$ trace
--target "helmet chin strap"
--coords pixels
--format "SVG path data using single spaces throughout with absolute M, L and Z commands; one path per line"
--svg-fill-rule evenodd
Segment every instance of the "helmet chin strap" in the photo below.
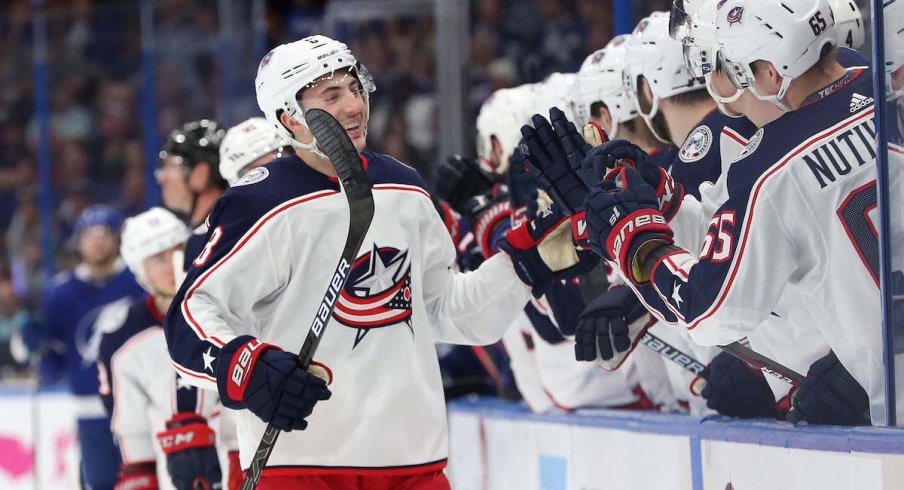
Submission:
M 731 110 L 727 106 L 727 104 L 737 101 L 743 94 L 743 89 L 737 89 L 734 95 L 728 97 L 724 97 L 718 94 L 712 86 L 711 81 L 711 75 L 707 74 L 704 78 L 707 91 L 716 103 L 719 111 L 724 115 L 733 118 L 740 118 L 744 116 Z
M 790 112 L 791 110 L 782 100 L 785 96 L 792 80 L 790 77 L 783 77 L 781 85 L 777 94 L 773 95 L 763 95 L 758 92 L 752 82 L 750 84 L 749 89 L 758 99 L 769 102 L 776 106 L 780 110 L 784 113 L 786 112 Z

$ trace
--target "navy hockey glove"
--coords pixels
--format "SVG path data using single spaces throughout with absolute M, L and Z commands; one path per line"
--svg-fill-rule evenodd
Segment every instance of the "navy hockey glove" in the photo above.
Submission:
M 803 383 L 793 397 L 792 408 L 787 419 L 793 423 L 804 421 L 813 424 L 824 424 L 853 426 L 858 425 L 869 425 L 871 421 L 869 417 L 870 404 L 868 394 L 841 363 L 833 351 L 812 364 Z
M 531 118 L 533 126 L 527 125 L 522 126 L 521 131 L 527 151 L 525 155 L 532 172 L 536 174 L 539 185 L 553 199 L 566 215 L 572 215 L 584 210 L 584 201 L 589 189 L 578 173 L 585 155 L 589 152 L 590 146 L 577 131 L 575 127 L 558 108 L 554 107 L 550 109 L 550 121 L 538 114 Z
M 586 307 L 578 319 L 575 335 L 575 358 L 579 361 L 597 361 L 603 368 L 611 371 L 617 369 L 632 351 L 649 326 L 647 311 L 630 288 L 621 286 L 615 287 L 599 296 Z
M 646 183 L 635 169 L 628 167 L 621 167 L 607 174 L 607 179 L 595 186 L 587 198 L 587 219 L 590 236 L 590 244 L 594 251 L 608 260 L 615 261 L 626 277 L 638 284 L 648 281 L 635 259 L 638 251 L 644 245 L 651 242 L 667 245 L 673 244 L 673 233 L 659 209 L 654 190 Z
M 449 157 L 445 162 L 441 162 L 436 170 L 436 177 L 433 194 L 446 201 L 457 211 L 461 213 L 465 202 L 473 196 L 485 193 L 498 183 L 500 178 L 483 170 L 473 158 L 467 158 L 457 154 Z
M 538 186 L 535 174 L 530 172 L 526 158 L 520 147 L 514 150 L 509 161 L 508 177 L 509 197 L 513 213 L 512 221 L 516 224 L 527 218 L 526 214 L 528 206 L 536 202 Z
M 713 359 L 702 376 L 707 382 L 700 395 L 707 400 L 707 407 L 716 411 L 722 415 L 740 418 L 762 418 L 769 417 L 774 418 L 778 415 L 774 395 L 762 373 L 759 369 L 751 368 L 747 364 L 726 352 L 722 352 Z
M 166 458 L 167 469 L 174 486 L 179 490 L 207 490 L 220 489 L 222 485 L 222 475 L 215 443 L 215 433 L 208 425 L 204 417 L 196 413 L 179 413 L 166 422 L 166 430 L 156 434 Z
M 497 243 L 511 226 L 511 217 L 512 211 L 507 189 L 503 186 L 498 186 L 484 194 L 472 197 L 463 205 L 466 212 L 466 218 L 471 225 L 474 237 L 484 258 L 489 258 L 497 252 Z
M 304 430 L 308 424 L 304 419 L 310 415 L 318 401 L 330 399 L 331 393 L 325 380 L 299 367 L 296 355 L 284 351 L 273 345 L 264 343 L 252 336 L 239 336 L 223 346 L 216 367 L 217 388 L 223 405 L 232 409 L 247 409 L 279 430 Z
M 578 251 L 574 247 L 570 232 L 570 219 L 561 212 L 556 204 L 548 201 L 548 196 L 541 209 L 528 211 L 529 220 L 519 224 L 508 231 L 503 239 L 498 242 L 499 247 L 509 254 L 516 272 L 521 280 L 532 288 L 533 295 L 539 299 L 553 281 L 570 278 L 592 269 L 599 261 L 592 253 Z
M 119 477 L 113 488 L 115 490 L 158 490 L 159 486 L 156 470 L 156 462 L 145 462 L 141 463 L 123 464 L 120 469 Z
M 604 177 L 607 173 L 620 166 L 626 166 L 636 169 L 646 182 L 655 190 L 660 212 L 669 220 L 676 214 L 684 197 L 685 193 L 682 185 L 675 182 L 666 170 L 651 161 L 648 154 L 636 145 L 624 140 L 608 141 L 602 145 L 592 149 L 582 163 L 581 174 L 587 185 L 591 187 Z

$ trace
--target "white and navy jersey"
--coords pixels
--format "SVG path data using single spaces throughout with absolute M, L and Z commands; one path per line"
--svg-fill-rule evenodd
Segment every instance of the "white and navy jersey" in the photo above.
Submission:
M 665 256 L 653 268 L 651 285 L 634 286 L 664 319 L 675 321 L 686 327 L 695 341 L 704 345 L 724 344 L 742 338 L 774 313 L 786 318 L 786 309 L 802 307 L 806 320 L 794 323 L 795 328 L 818 328 L 839 358 L 870 395 L 873 423 L 884 424 L 884 389 L 878 273 L 878 244 L 876 230 L 876 159 L 871 78 L 868 70 L 850 69 L 844 77 L 810 96 L 802 107 L 761 128 L 730 167 L 726 181 L 727 198 L 714 214 L 699 252 L 678 251 Z M 900 195 L 894 195 L 891 207 L 900 206 Z M 902 189 L 900 183 L 892 183 L 891 189 Z
M 332 398 L 317 405 L 305 431 L 283 434 L 267 465 L 284 472 L 323 473 L 342 467 L 343 471 L 393 473 L 433 471 L 444 466 L 448 451 L 444 398 L 434 343 L 485 344 L 496 342 L 530 298 L 530 289 L 519 280 L 506 253 L 495 255 L 470 274 L 454 272 L 456 251 L 418 172 L 390 157 L 366 151 L 362 156 L 375 201 L 375 216 L 314 358 L 332 371 Z M 239 335 L 251 335 L 291 352 L 299 351 L 329 284 L 346 239 L 350 208 L 336 181 L 310 168 L 296 156 L 276 160 L 245 175 L 219 199 L 210 216 L 207 244 L 196 258 L 167 315 L 166 334 L 174 366 L 199 386 L 216 390 L 214 372 L 220 347 Z M 242 465 L 247 467 L 266 426 L 256 415 L 242 410 L 236 418 Z
M 178 376 L 167 359 L 168 355 L 162 326 L 162 314 L 158 311 L 149 295 L 143 300 L 121 300 L 106 306 L 98 316 L 95 327 L 101 334 L 97 364 L 100 377 L 100 392 L 104 405 L 111 417 L 111 428 L 125 464 L 157 461 L 158 478 L 163 488 L 172 488 L 166 469 L 165 457 L 156 439 L 156 433 L 165 430 L 165 423 L 181 406 L 183 411 L 197 412 L 209 419 L 218 411 L 218 398 L 216 394 L 197 389 Z
M 669 172 L 673 179 L 684 187 L 686 193 L 700 199 L 700 185 L 706 182 L 714 183 L 727 167 L 725 163 L 734 159 L 757 129 L 747 118 L 733 118 L 723 115 L 717 110 L 713 110 L 698 123 L 689 133 L 670 166 Z

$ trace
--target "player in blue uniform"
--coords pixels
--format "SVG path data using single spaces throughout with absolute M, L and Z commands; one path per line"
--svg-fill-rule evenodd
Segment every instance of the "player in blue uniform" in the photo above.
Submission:
M 43 325 L 46 331 L 44 346 L 31 346 L 41 353 L 41 375 L 44 382 L 50 382 L 64 376 L 68 387 L 75 399 L 79 441 L 82 458 L 82 475 L 87 485 L 94 489 L 112 489 L 116 480 L 119 463 L 119 454 L 110 435 L 110 419 L 105 412 L 98 396 L 98 373 L 95 363 L 97 348 L 93 325 L 97 307 L 125 297 L 140 297 L 144 293 L 118 256 L 118 235 L 121 219 L 115 211 L 105 206 L 91 206 L 84 211 L 77 222 L 75 229 L 81 261 L 72 271 L 62 273 L 53 278 L 46 291 L 43 306 Z

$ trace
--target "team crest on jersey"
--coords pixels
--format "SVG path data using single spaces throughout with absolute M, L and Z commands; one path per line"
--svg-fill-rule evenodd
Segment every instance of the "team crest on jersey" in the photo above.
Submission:
M 686 163 L 692 163 L 700 160 L 707 154 L 713 141 L 713 137 L 711 129 L 707 126 L 699 126 L 691 132 L 685 141 L 679 152 L 679 156 L 680 160 Z
M 763 137 L 764 131 L 765 130 L 761 128 L 749 139 L 747 145 L 743 149 L 737 156 L 733 161 L 734 162 L 738 161 L 744 158 L 755 151 L 758 147 Z
M 411 302 L 412 296 L 410 272 L 411 268 L 408 250 L 401 251 L 392 247 L 381 247 L 374 243 L 372 250 L 358 258 L 352 266 L 347 283 L 339 298 L 333 315 L 341 324 L 358 330 L 353 346 L 358 345 L 367 334 L 374 329 L 404 323 L 411 329 L 410 321 L 412 312 Z
M 264 180 L 269 176 L 269 170 L 265 167 L 258 167 L 253 169 L 240 178 L 232 187 L 254 184 Z
M 743 15 L 744 7 L 740 6 L 735 6 L 727 15 L 727 20 L 730 26 L 741 22 Z

